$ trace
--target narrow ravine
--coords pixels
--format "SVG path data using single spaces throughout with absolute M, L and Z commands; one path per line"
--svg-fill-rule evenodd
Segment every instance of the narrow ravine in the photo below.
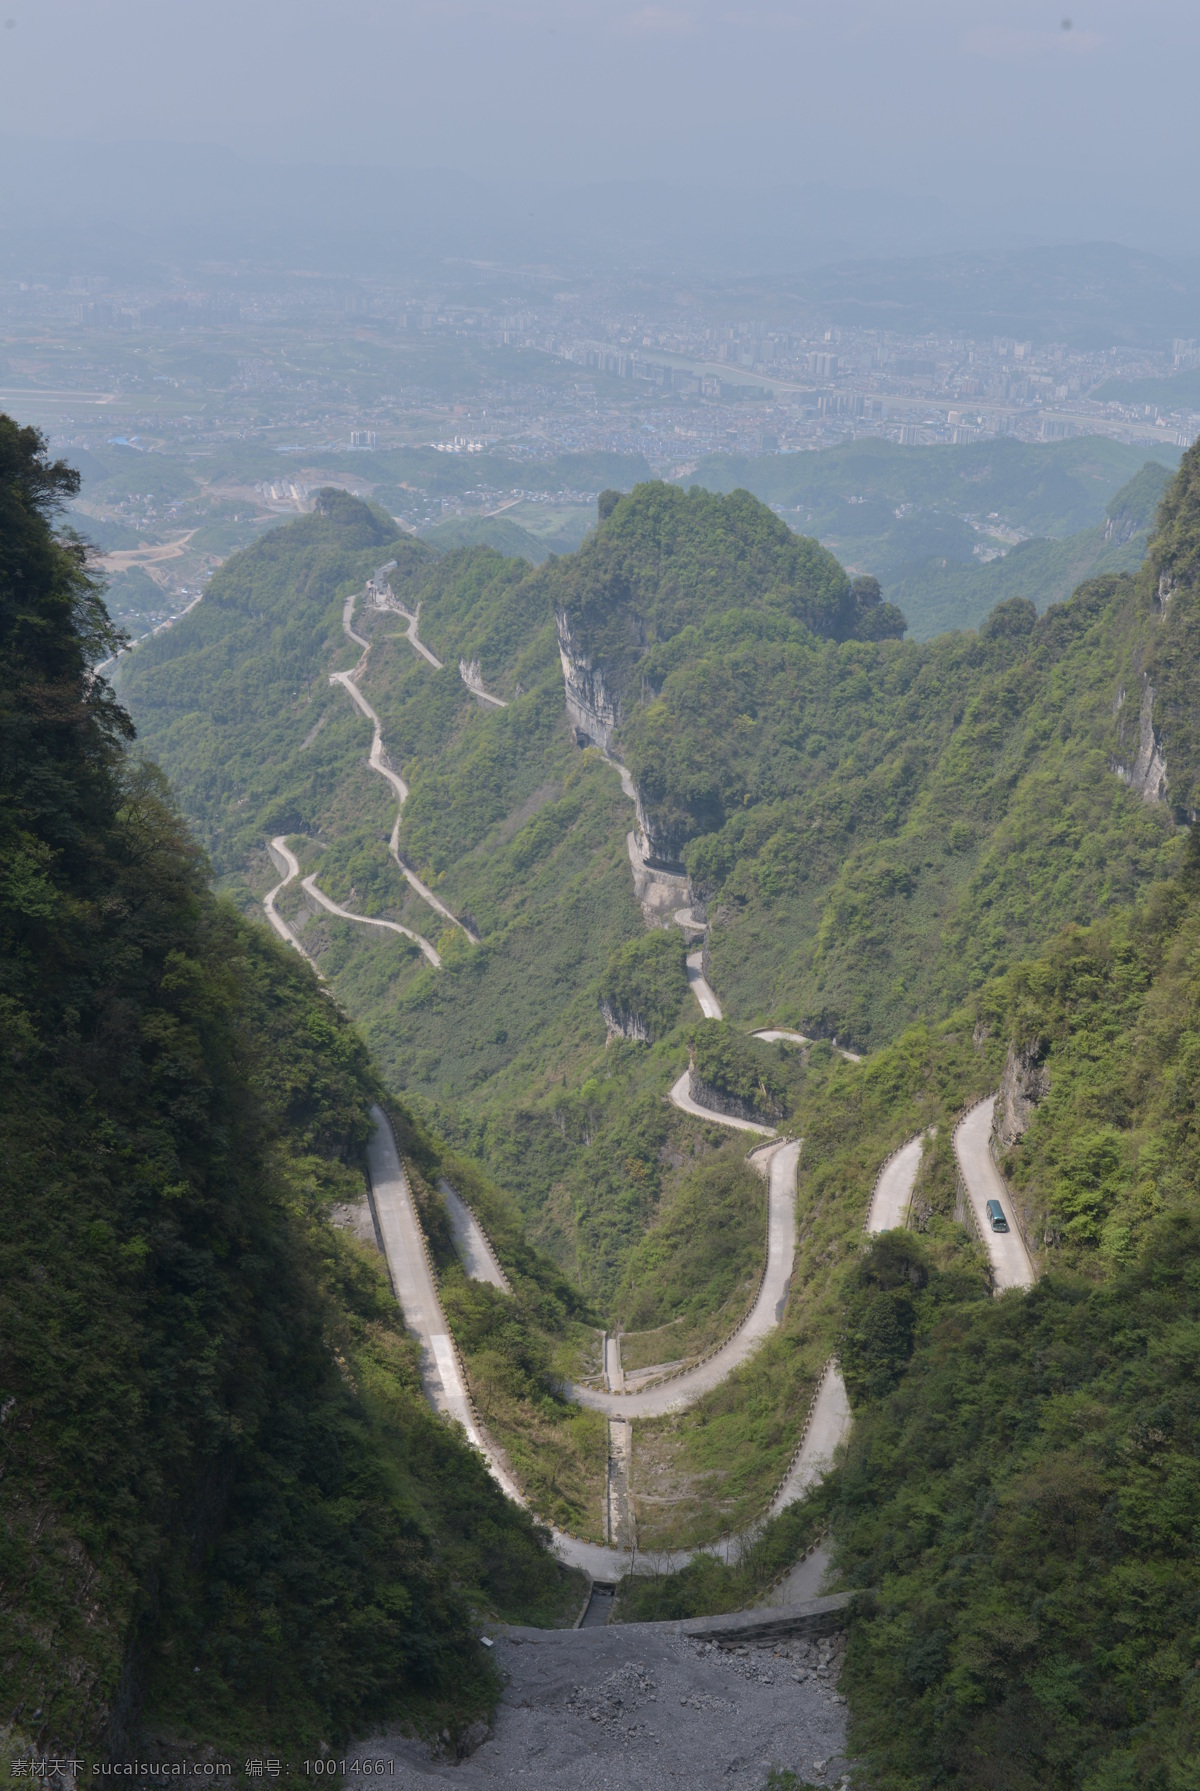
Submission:
M 766 1138 L 749 1159 L 768 1180 L 766 1264 L 758 1294 L 737 1330 L 703 1360 L 626 1393 L 618 1339 L 605 1339 L 607 1389 L 569 1386 L 568 1397 L 609 1419 L 609 1466 L 606 1513 L 610 1544 L 592 1543 L 552 1530 L 554 1549 L 562 1560 L 609 1584 L 629 1570 L 650 1572 L 683 1566 L 695 1551 L 670 1551 L 669 1558 L 639 1555 L 632 1509 L 632 1423 L 685 1409 L 720 1385 L 748 1359 L 782 1322 L 794 1267 L 796 1246 L 796 1177 L 802 1141 L 778 1137 L 773 1127 L 706 1107 L 692 1097 L 690 1069 L 681 1075 L 668 1094 L 675 1107 L 702 1120 Z M 506 1461 L 475 1415 L 463 1367 L 445 1317 L 412 1196 L 386 1115 L 374 1108 L 376 1128 L 368 1149 L 372 1198 L 391 1278 L 406 1324 L 421 1344 L 421 1385 L 434 1408 L 459 1422 L 506 1495 L 526 1503 Z M 793 1459 L 761 1519 L 741 1534 L 712 1546 L 726 1561 L 738 1560 L 769 1520 L 805 1494 L 831 1466 L 852 1425 L 850 1407 L 837 1362 L 831 1358 L 818 1380 Z M 986 1202 L 1007 1195 L 988 1148 L 994 1097 L 965 1114 L 955 1131 L 954 1148 L 978 1227 L 992 1258 L 997 1287 L 1029 1285 L 1033 1273 L 1017 1229 L 996 1235 L 987 1223 Z M 688 878 L 648 866 L 639 836 L 628 835 L 636 895 L 650 919 L 670 918 L 691 938 L 708 930 L 692 911 Z M 873 1234 L 905 1224 L 924 1145 L 924 1133 L 908 1141 L 883 1164 L 871 1195 L 864 1231 Z M 457 1250 L 468 1274 L 511 1295 L 511 1287 L 483 1227 L 452 1187 L 443 1181 L 441 1189 Z M 354 596 L 342 614 L 345 633 L 363 650 L 354 670 L 333 674 L 374 728 L 369 765 L 390 782 L 402 809 L 409 788 L 385 762 L 379 717 L 357 686 L 371 647 L 353 628 Z M 301 886 L 323 907 L 349 921 L 392 929 L 415 940 L 433 964 L 441 962 L 433 946 L 397 923 L 352 914 L 321 894 L 312 875 Z M 705 1018 L 721 1020 L 722 1008 L 705 975 L 702 948 L 686 953 L 687 979 Z M 304 949 L 275 909 L 275 898 L 299 873 L 299 865 L 281 839 L 271 843 L 289 873 L 263 901 L 271 924 L 299 951 Z M 390 848 L 409 883 L 447 920 L 468 931 L 399 859 L 397 817 Z M 816 1591 L 825 1565 L 821 1551 L 796 1568 L 797 1583 Z M 418 616 L 402 610 L 413 649 L 438 670 L 442 666 L 418 638 Z M 805 1045 L 813 1041 L 785 1028 L 763 1028 L 753 1036 Z M 605 754 L 618 771 L 624 793 L 637 804 L 637 789 L 625 768 Z M 476 665 L 459 669 L 473 694 L 494 701 L 475 683 Z M 857 1063 L 860 1057 L 834 1043 L 842 1056 Z

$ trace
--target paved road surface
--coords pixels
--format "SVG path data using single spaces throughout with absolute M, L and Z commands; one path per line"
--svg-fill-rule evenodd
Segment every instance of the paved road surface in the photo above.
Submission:
M 276 910 L 275 899 L 299 874 L 300 866 L 295 856 L 286 845 L 284 836 L 279 836 L 271 841 L 270 849 L 277 866 L 281 860 L 286 873 L 282 881 L 264 895 L 263 906 L 270 924 L 280 938 L 293 947 L 322 975 L 314 960 L 301 943 L 297 936 Z
M 1035 1279 L 1033 1267 L 1018 1228 L 1010 1194 L 991 1155 L 990 1143 L 995 1097 L 990 1096 L 970 1110 L 955 1130 L 953 1142 L 956 1156 L 979 1228 L 993 1267 L 996 1291 L 1001 1292 L 1013 1287 L 1030 1287 Z M 993 1233 L 986 1211 L 986 1201 L 992 1198 L 999 1200 L 1011 1228 L 1007 1234 Z
M 638 799 L 636 787 L 628 770 L 622 763 L 600 748 L 601 753 L 603 758 L 618 771 L 622 792 L 636 805 Z
M 368 1145 L 368 1165 L 374 1209 L 393 1286 L 406 1325 L 421 1346 L 420 1373 L 423 1391 L 435 1409 L 460 1423 L 470 1443 L 482 1454 L 494 1479 L 507 1496 L 523 1506 L 526 1501 L 495 1447 L 478 1427 L 424 1247 L 419 1222 L 389 1122 L 381 1107 L 371 1109 L 376 1128 Z M 602 1580 L 614 1580 L 630 1569 L 631 1561 L 625 1552 L 577 1540 L 550 1527 L 555 1553 L 566 1563 Z M 641 1571 L 651 1572 L 654 1563 L 647 1561 Z
M 785 1607 L 819 1597 L 822 1593 L 831 1564 L 831 1554 L 828 1544 L 821 1544 L 800 1560 L 782 1581 L 756 1603 L 756 1610 Z
M 388 1118 L 379 1106 L 371 1109 L 376 1128 L 368 1145 L 368 1164 L 374 1208 L 393 1285 L 407 1327 L 421 1345 L 420 1374 L 423 1390 L 435 1409 L 450 1416 L 462 1426 L 470 1442 L 483 1454 L 495 1479 L 509 1496 L 523 1503 L 519 1490 L 487 1444 L 476 1422 L 424 1248 L 419 1222 Z
M 330 675 L 330 684 L 339 684 L 345 689 L 361 712 L 372 724 L 374 731 L 368 762 L 371 768 L 386 779 L 392 786 L 402 807 L 407 798 L 410 790 L 404 780 L 384 762 L 381 723 L 377 713 L 358 687 L 355 680 L 359 667 L 351 671 L 339 672 Z
M 687 979 L 699 1003 L 704 1016 L 711 1019 L 719 1020 L 723 1019 L 723 1011 L 703 972 L 703 951 L 696 951 L 688 954 L 686 958 Z
M 502 709 L 508 706 L 508 702 L 489 692 L 483 684 L 477 665 L 472 666 L 460 659 L 459 665 L 460 675 L 468 690 L 481 701 L 491 706 Z
M 389 850 L 398 867 L 412 888 L 439 914 L 462 932 L 473 943 L 479 943 L 479 936 L 455 915 L 427 885 L 408 867 L 399 854 L 399 833 L 400 817 L 398 813 L 389 843 Z
M 818 1385 L 803 1446 L 797 1459 L 769 1507 L 768 1516 L 773 1517 L 803 1496 L 831 1467 L 836 1449 L 850 1432 L 852 1419 L 844 1382 L 836 1365 L 832 1363 L 827 1366 Z
M 471 1210 L 447 1181 L 443 1177 L 439 1182 L 439 1189 L 443 1197 L 455 1246 L 469 1278 L 489 1283 L 505 1294 L 511 1295 L 512 1289 L 501 1267 L 488 1238 Z
M 344 607 L 343 629 L 350 639 L 363 647 L 363 652 L 354 670 L 330 674 L 330 682 L 341 685 L 373 727 L 373 737 L 368 760 L 369 767 L 390 782 L 401 810 L 409 795 L 409 788 L 403 778 L 385 763 L 380 717 L 356 684 L 370 650 L 370 644 L 352 628 L 352 620 L 357 594 L 351 594 Z M 398 846 L 400 817 L 398 813 L 388 848 L 402 874 L 411 886 L 431 907 L 463 932 L 475 944 L 479 937 L 460 921 L 404 862 L 399 853 Z M 419 651 L 440 670 L 442 665 L 419 642 L 413 640 Z M 350 919 L 363 918 L 347 914 Z
M 866 1224 L 866 1231 L 872 1234 L 903 1227 L 906 1222 L 909 1204 L 924 1149 L 924 1133 L 908 1141 L 885 1165 L 876 1182 Z
M 398 603 L 393 606 L 399 614 L 408 620 L 407 638 L 417 653 L 421 656 L 435 669 L 439 670 L 443 669 L 443 663 L 419 640 L 418 631 L 420 606 L 415 614 Z
M 700 1118 L 736 1129 L 746 1131 L 771 1138 L 776 1136 L 775 1128 L 735 1116 L 730 1116 L 697 1103 L 690 1094 L 690 1070 L 685 1070 L 669 1092 L 668 1100 L 680 1110 Z
M 800 1045 L 807 1045 L 817 1042 L 804 1035 L 787 1029 L 765 1029 L 755 1031 L 752 1036 L 764 1042 L 771 1042 L 782 1040 Z M 833 1049 L 847 1061 L 858 1063 L 862 1061 L 862 1055 L 838 1046 L 834 1042 Z
M 768 1250 L 766 1272 L 757 1298 L 741 1328 L 708 1360 L 657 1387 L 624 1396 L 576 1386 L 571 1394 L 579 1403 L 618 1417 L 633 1418 L 658 1416 L 686 1407 L 719 1384 L 752 1354 L 781 1321 L 793 1268 L 796 1234 L 795 1208 L 797 1167 L 801 1148 L 799 1141 L 786 1140 L 765 1153 L 768 1176 Z
M 420 604 L 415 614 L 397 601 L 386 602 L 384 607 L 400 615 L 407 620 L 406 637 L 417 653 L 421 656 L 436 670 L 444 669 L 444 665 L 420 639 L 418 635 Z M 468 675 L 469 668 L 466 661 L 460 660 L 460 672 L 463 682 L 472 693 L 489 705 L 501 708 L 508 707 L 507 701 L 487 691 L 481 680 Z
M 621 1358 L 620 1338 L 606 1333 L 604 1339 L 604 1374 L 609 1393 L 623 1393 L 625 1386 L 625 1375 Z
M 317 886 L 315 872 L 303 881 L 302 888 L 322 907 L 334 915 L 357 924 L 389 930 L 406 937 L 416 944 L 432 965 L 440 967 L 442 960 L 435 948 L 421 935 L 399 923 L 380 918 L 360 915 L 346 909 L 325 895 Z

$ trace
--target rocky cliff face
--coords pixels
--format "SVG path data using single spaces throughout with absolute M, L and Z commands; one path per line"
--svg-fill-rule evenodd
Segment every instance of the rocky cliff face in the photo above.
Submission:
M 1140 525 L 1135 517 L 1127 515 L 1121 518 L 1107 517 L 1105 525 L 1104 538 L 1106 542 L 1116 546 L 1122 545 L 1131 540 L 1138 531 Z
M 651 1036 L 645 1020 L 637 1012 L 619 1007 L 602 998 L 600 1005 L 600 1010 L 610 1037 L 621 1037 L 634 1042 L 651 1042 Z
M 618 719 L 617 701 L 606 685 L 604 669 L 584 653 L 573 635 L 565 612 L 556 609 L 556 625 L 560 655 L 564 676 L 567 715 L 581 746 L 596 745 L 608 753 Z
M 1132 765 L 1118 763 L 1115 768 L 1118 776 L 1141 794 L 1145 801 L 1153 803 L 1164 799 L 1167 791 L 1167 770 L 1164 751 L 1153 724 L 1154 688 L 1143 673 L 1143 685 L 1139 717 L 1137 751 Z M 1124 700 L 1124 691 L 1119 694 L 1118 707 Z
M 692 1099 L 700 1105 L 725 1115 L 761 1124 L 770 1122 L 763 1114 L 749 1104 L 718 1089 L 705 1081 L 692 1069 L 689 1076 L 689 1092 Z
M 648 811 L 639 793 L 636 800 L 636 810 L 639 833 L 644 845 L 644 861 L 649 868 L 667 871 L 674 875 L 686 875 L 682 861 L 682 852 L 688 836 L 686 828 L 665 826 Z
M 1024 1134 L 1032 1120 L 1037 1105 L 1049 1091 L 1049 1074 L 1041 1059 L 1041 1044 L 1035 1040 L 1023 1046 L 1011 1046 L 1007 1057 L 993 1122 L 993 1142 L 998 1152 L 1007 1151 Z

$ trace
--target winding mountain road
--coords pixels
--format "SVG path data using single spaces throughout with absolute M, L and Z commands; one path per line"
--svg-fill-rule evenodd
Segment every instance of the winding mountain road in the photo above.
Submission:
M 415 614 L 397 602 L 393 607 L 408 623 L 406 637 L 416 652 L 422 657 L 436 670 L 444 669 L 444 665 L 420 639 L 418 633 L 420 604 Z
M 522 1506 L 528 1506 L 502 1455 L 477 1421 L 458 1356 L 439 1298 L 411 1192 L 386 1114 L 377 1104 L 370 1110 L 376 1127 L 366 1149 L 372 1201 L 392 1284 L 407 1327 L 420 1345 L 419 1372 L 423 1391 L 433 1408 L 459 1423 L 471 1445 L 482 1455 L 491 1475 L 505 1495 Z M 618 1578 L 630 1566 L 630 1553 L 568 1536 L 551 1526 L 554 1550 L 561 1560 L 602 1580 Z
M 508 1496 L 523 1504 L 523 1496 L 498 1454 L 479 1428 L 429 1264 L 412 1195 L 386 1114 L 377 1104 L 370 1111 L 376 1127 L 368 1146 L 368 1164 L 373 1204 L 392 1284 L 406 1324 L 421 1346 L 419 1372 L 424 1393 L 435 1409 L 460 1423 L 471 1444 L 483 1455 L 494 1478 Z
M 792 1030 L 771 1028 L 756 1030 L 750 1035 L 763 1042 L 785 1041 L 803 1046 L 818 1042 L 809 1037 Z M 832 1043 L 832 1048 L 846 1061 L 857 1063 L 862 1062 L 862 1055 L 838 1046 L 835 1039 Z
M 768 1508 L 764 1522 L 777 1516 L 790 1505 L 800 1499 L 833 1465 L 837 1450 L 849 1434 L 853 1421 L 844 1382 L 836 1363 L 827 1364 L 819 1382 L 813 1399 L 802 1445 Z
M 322 978 L 321 971 L 291 928 L 278 912 L 275 906 L 276 897 L 301 873 L 298 861 L 286 844 L 284 836 L 278 836 L 270 842 L 270 850 L 276 861 L 282 860 L 286 874 L 281 881 L 263 896 L 263 906 L 269 922 L 279 937 L 298 951 Z
M 363 649 L 359 659 L 351 670 L 330 674 L 330 683 L 342 686 L 360 711 L 372 724 L 373 736 L 368 759 L 369 767 L 388 781 L 397 796 L 398 811 L 389 844 L 390 853 L 407 882 L 424 901 L 473 943 L 479 943 L 479 936 L 457 917 L 405 863 L 399 852 L 400 813 L 409 795 L 409 785 L 386 762 L 380 718 L 357 684 L 371 651 L 370 643 L 353 629 L 353 614 L 359 593 L 354 593 L 346 600 L 343 610 L 343 629 L 348 638 Z M 440 966 L 442 959 L 432 945 L 420 935 L 398 923 L 379 921 L 355 914 L 330 902 L 314 885 L 309 892 L 327 909 L 352 922 L 377 926 L 387 926 L 415 940 L 432 963 Z M 410 617 L 409 638 L 420 653 L 438 670 L 443 666 L 415 636 L 417 617 Z
M 467 662 L 460 659 L 459 665 L 460 675 L 466 687 L 477 699 L 488 705 L 500 709 L 509 707 L 507 700 L 490 693 L 483 684 L 478 662 Z
M 1029 1288 L 1036 1278 L 1017 1220 L 1009 1191 L 992 1156 L 990 1142 L 996 1097 L 992 1095 L 977 1103 L 961 1118 L 953 1134 L 954 1150 L 982 1241 L 990 1257 L 997 1294 L 1012 1288 Z M 993 1231 L 986 1209 L 988 1199 L 998 1200 L 1011 1228 L 1005 1234 Z
M 477 1421 L 431 1270 L 413 1199 L 386 1115 L 378 1106 L 371 1109 L 376 1128 L 368 1145 L 368 1164 L 373 1204 L 393 1287 L 407 1326 L 419 1343 L 422 1388 L 433 1407 L 460 1423 L 470 1443 L 482 1454 L 492 1475 L 505 1494 L 522 1505 L 527 1504 L 503 1458 Z M 690 1403 L 722 1380 L 751 1353 L 781 1318 L 795 1247 L 794 1181 L 800 1145 L 791 1140 L 770 1150 L 769 1238 L 768 1267 L 760 1293 L 740 1331 L 706 1362 L 662 1387 L 625 1397 L 574 1390 L 581 1403 L 612 1411 L 619 1419 L 660 1414 Z M 826 1468 L 842 1432 L 841 1404 L 827 1371 L 816 1391 L 802 1447 L 771 1507 L 770 1516 L 801 1495 Z M 553 1546 L 560 1559 L 602 1581 L 613 1581 L 629 1570 L 646 1573 L 684 1566 L 694 1551 L 672 1551 L 666 1557 L 584 1541 L 552 1528 Z M 714 1551 L 732 1562 L 761 1529 L 763 1519 L 744 1536 L 722 1539 Z M 493 1253 L 477 1223 L 462 1204 L 475 1235 L 470 1248 Z
M 869 1235 L 904 1227 L 924 1148 L 925 1136 L 923 1132 L 911 1139 L 886 1161 L 876 1181 L 864 1229 Z
M 459 930 L 474 944 L 480 943 L 479 935 L 455 915 L 427 885 L 406 864 L 399 854 L 399 836 L 400 816 L 398 812 L 389 843 L 389 852 L 410 885 L 440 915 Z
M 727 1114 L 716 1109 L 706 1107 L 696 1101 L 690 1093 L 691 1069 L 684 1071 L 669 1091 L 668 1098 L 675 1107 L 689 1115 L 720 1124 L 727 1127 L 771 1138 L 777 1135 L 775 1128 L 737 1116 Z
M 575 1402 L 605 1414 L 628 1448 L 630 1420 L 658 1417 L 684 1409 L 725 1381 L 782 1321 L 793 1271 L 796 1245 L 796 1178 L 801 1142 L 777 1138 L 771 1128 L 702 1107 L 690 1095 L 690 1072 L 683 1073 L 669 1094 L 678 1109 L 730 1128 L 764 1135 L 771 1141 L 752 1154 L 768 1181 L 767 1261 L 759 1291 L 742 1325 L 706 1359 L 637 1391 L 625 1393 L 618 1348 L 605 1354 L 609 1390 L 576 1386 L 568 1390 Z M 458 1421 L 506 1495 L 526 1503 L 502 1456 L 479 1425 L 436 1287 L 410 1191 L 386 1115 L 375 1107 L 376 1130 L 368 1149 L 372 1195 L 392 1281 L 408 1327 L 420 1341 L 422 1386 L 435 1408 Z M 996 1268 L 997 1286 L 1028 1285 L 1034 1277 L 1001 1179 L 988 1149 L 994 1097 L 974 1107 L 955 1128 L 954 1147 L 973 1208 Z M 803 1495 L 829 1469 L 852 1424 L 849 1403 L 837 1363 L 831 1359 L 817 1384 L 797 1451 L 763 1518 L 741 1536 L 724 1539 L 715 1550 L 726 1560 L 737 1559 L 767 1521 Z M 924 1134 L 910 1140 L 883 1165 L 874 1187 L 865 1228 L 871 1234 L 904 1224 L 924 1145 Z M 453 1189 L 444 1181 L 440 1186 L 459 1254 L 470 1276 L 512 1293 L 483 1227 Z M 636 1548 L 593 1544 L 553 1531 L 554 1548 L 561 1559 L 604 1582 L 629 1570 L 658 1571 L 654 1557 L 638 1559 Z M 356 685 L 370 646 L 353 630 L 353 598 L 344 610 L 345 633 L 364 648 L 355 671 L 334 675 L 374 726 L 371 766 L 390 780 L 403 805 L 408 787 L 384 762 L 379 718 Z M 722 1009 L 703 973 L 703 953 L 697 949 L 686 958 L 688 981 L 706 1018 L 721 1019 Z M 269 898 L 268 914 L 281 934 L 303 949 L 274 911 L 273 898 L 300 870 L 293 856 L 276 840 L 289 874 Z M 988 1198 L 1001 1198 L 1014 1229 L 1005 1235 L 991 1233 L 984 1210 Z M 311 877 L 302 885 L 318 902 L 346 918 L 389 927 L 417 938 L 397 924 L 348 914 L 320 894 Z M 764 1028 L 756 1037 L 807 1044 L 803 1034 Z M 630 836 L 630 857 L 636 875 L 648 875 L 639 841 Z M 411 617 L 408 639 L 424 657 L 441 667 L 416 636 L 416 617 Z M 610 759 L 619 771 L 623 791 L 636 802 L 636 790 L 623 766 Z M 687 909 L 672 912 L 682 927 L 698 927 Z M 683 1566 L 693 1551 L 672 1552 L 668 1566 Z M 410 882 L 416 881 L 398 858 L 398 817 L 391 848 Z M 457 925 L 462 925 L 420 885 L 422 895 Z M 815 1559 L 803 1571 L 817 1575 L 822 1564 Z
M 381 602 L 377 599 L 378 606 L 399 615 L 407 621 L 406 637 L 413 649 L 436 670 L 444 670 L 444 664 L 419 638 L 420 604 L 415 614 L 393 597 Z M 459 660 L 460 675 L 468 690 L 487 705 L 501 709 L 509 706 L 507 701 L 488 691 L 483 683 L 478 661 Z
M 315 872 L 303 880 L 301 886 L 321 907 L 338 917 L 358 924 L 392 931 L 407 938 L 417 946 L 433 966 L 441 967 L 442 959 L 434 946 L 421 935 L 397 922 L 381 918 L 360 915 L 343 907 L 324 894 L 317 886 Z
M 456 1249 L 468 1278 L 490 1284 L 511 1297 L 512 1288 L 499 1263 L 489 1239 L 470 1208 L 446 1180 L 441 1178 L 438 1185 L 442 1195 Z
M 616 1418 L 630 1419 L 661 1416 L 687 1407 L 721 1383 L 754 1352 L 782 1320 L 794 1263 L 796 1236 L 796 1175 L 801 1147 L 800 1141 L 786 1140 L 754 1153 L 750 1160 L 768 1179 L 767 1262 L 757 1298 L 737 1331 L 709 1357 L 684 1372 L 642 1391 L 625 1394 L 574 1386 L 569 1395 L 578 1403 Z
M 705 977 L 702 951 L 697 950 L 689 953 L 685 960 L 687 979 L 706 1019 L 723 1020 L 723 1011 L 720 1004 Z

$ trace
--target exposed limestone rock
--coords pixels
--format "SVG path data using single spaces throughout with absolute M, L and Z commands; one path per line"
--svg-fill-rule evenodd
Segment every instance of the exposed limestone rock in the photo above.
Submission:
M 692 1099 L 699 1105 L 725 1115 L 759 1123 L 769 1123 L 769 1119 L 751 1105 L 716 1089 L 701 1078 L 692 1070 L 689 1076 L 689 1092 Z
M 610 1038 L 619 1036 L 631 1041 L 650 1043 L 650 1034 L 643 1017 L 635 1012 L 615 1007 L 603 998 L 600 1003 L 600 1010 L 605 1022 Z
M 564 678 L 567 715 L 581 746 L 598 745 L 607 753 L 611 748 L 612 736 L 618 721 L 617 702 L 606 687 L 604 671 L 581 652 L 572 636 L 566 612 L 556 609 L 556 627 Z
M 1165 617 L 1171 596 L 1175 588 L 1176 580 L 1168 571 L 1164 570 L 1160 575 L 1157 591 L 1158 604 L 1161 616 Z
M 1110 516 L 1106 518 L 1104 538 L 1106 542 L 1117 546 L 1125 544 L 1132 539 L 1142 525 L 1135 515 L 1128 515 L 1117 520 Z
M 1132 767 L 1120 764 L 1115 767 L 1118 777 L 1127 782 L 1140 793 L 1145 801 L 1155 803 L 1163 799 L 1167 790 L 1167 769 L 1161 742 L 1157 736 L 1153 724 L 1154 689 L 1143 673 L 1143 688 L 1139 719 L 1138 750 Z
M 676 913 L 689 905 L 692 896 L 686 875 L 667 871 L 646 859 L 636 831 L 627 833 L 627 845 L 633 876 L 635 899 L 640 903 L 647 926 L 669 927 L 673 925 Z
M 597 746 L 608 755 L 619 719 L 619 701 L 607 681 L 604 667 L 580 650 L 565 612 L 556 609 L 556 627 L 564 681 L 567 718 L 581 747 Z M 649 813 L 635 787 L 634 791 L 640 852 L 647 868 L 683 875 L 681 854 L 688 832 L 665 827 Z M 465 682 L 475 689 L 470 673 L 476 668 L 459 666 Z
M 1037 1105 L 1049 1091 L 1049 1074 L 1043 1063 L 1040 1043 L 1034 1040 L 1021 1047 L 1010 1047 L 996 1104 L 993 1122 L 993 1143 L 1001 1153 L 1007 1150 L 1027 1131 Z
M 682 840 L 669 830 L 663 828 L 655 822 L 646 809 L 639 792 L 636 798 L 636 813 L 639 832 L 644 846 L 644 860 L 649 867 L 669 871 L 676 875 L 684 873 L 681 858 Z
M 336 1227 L 349 1232 L 361 1242 L 375 1249 L 380 1248 L 372 1210 L 368 1199 L 365 1194 L 358 1202 L 334 1204 L 329 1213 L 330 1222 Z

